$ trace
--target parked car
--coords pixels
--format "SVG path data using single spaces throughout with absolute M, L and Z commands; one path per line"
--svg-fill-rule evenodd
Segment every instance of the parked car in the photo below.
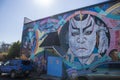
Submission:
M 120 80 L 120 61 L 118 62 L 108 61 L 110 62 L 105 62 L 95 66 L 91 68 L 89 68 L 85 70 L 80 72 L 78 79 L 79 80 Z
M 9 74 L 11 78 L 15 78 L 17 76 L 21 75 L 28 76 L 33 69 L 31 61 L 27 60 L 15 59 L 11 60 L 9 60 L 5 62 L 1 65 L 0 66 L 0 74 L 3 73 L 8 73 Z

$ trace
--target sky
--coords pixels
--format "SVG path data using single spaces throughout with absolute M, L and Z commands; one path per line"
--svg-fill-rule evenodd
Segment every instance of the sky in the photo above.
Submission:
M 19 40 L 20 42 L 22 38 L 22 34 L 24 19 L 24 17 L 26 17 L 34 21 L 35 20 L 41 19 L 46 17 L 54 15 L 65 12 L 76 9 L 81 8 L 92 5 L 100 3 L 107 1 L 109 0 L 0 0 L 0 42 L 10 43 L 10 44 Z

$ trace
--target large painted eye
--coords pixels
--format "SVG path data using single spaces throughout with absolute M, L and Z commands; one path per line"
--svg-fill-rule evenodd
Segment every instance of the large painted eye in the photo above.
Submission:
M 79 34 L 79 32 L 77 31 L 73 31 L 72 33 L 71 31 L 72 36 L 80 35 Z
M 74 22 L 71 26 L 71 35 L 74 36 L 81 34 L 80 33 L 79 27 L 78 29 L 75 24 Z
M 81 16 L 77 15 L 73 18 L 77 21 L 80 21 L 80 17 Z
M 85 35 L 89 35 L 93 32 L 91 31 L 85 31 L 84 33 Z

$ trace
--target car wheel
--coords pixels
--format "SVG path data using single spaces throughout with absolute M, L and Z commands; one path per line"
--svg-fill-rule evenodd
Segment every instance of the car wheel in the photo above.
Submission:
M 0 77 L 2 73 L 2 72 L 0 69 Z
M 15 78 L 16 76 L 16 72 L 14 71 L 13 70 L 10 74 L 11 79 L 12 78 Z
M 26 71 L 24 75 L 26 77 L 28 77 L 30 73 L 30 71 Z
M 0 77 L 2 73 L 0 71 Z
M 29 76 L 29 75 L 28 73 L 23 76 L 27 77 Z

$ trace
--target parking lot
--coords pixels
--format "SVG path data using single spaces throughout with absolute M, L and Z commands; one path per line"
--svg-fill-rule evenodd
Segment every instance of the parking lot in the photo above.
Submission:
M 29 77 L 27 78 L 23 77 L 25 78 L 21 77 L 18 77 L 14 79 L 10 78 L 10 76 L 6 75 L 1 75 L 0 78 L 0 80 L 31 80 L 33 79 Z M 35 80 L 34 78 L 33 80 Z
M 10 78 L 10 76 L 5 74 L 3 74 L 0 76 L 0 80 L 45 80 L 40 78 L 41 77 L 37 78 L 39 77 L 35 77 L 31 75 L 27 77 L 24 77 L 20 76 L 13 79 L 14 78 Z

